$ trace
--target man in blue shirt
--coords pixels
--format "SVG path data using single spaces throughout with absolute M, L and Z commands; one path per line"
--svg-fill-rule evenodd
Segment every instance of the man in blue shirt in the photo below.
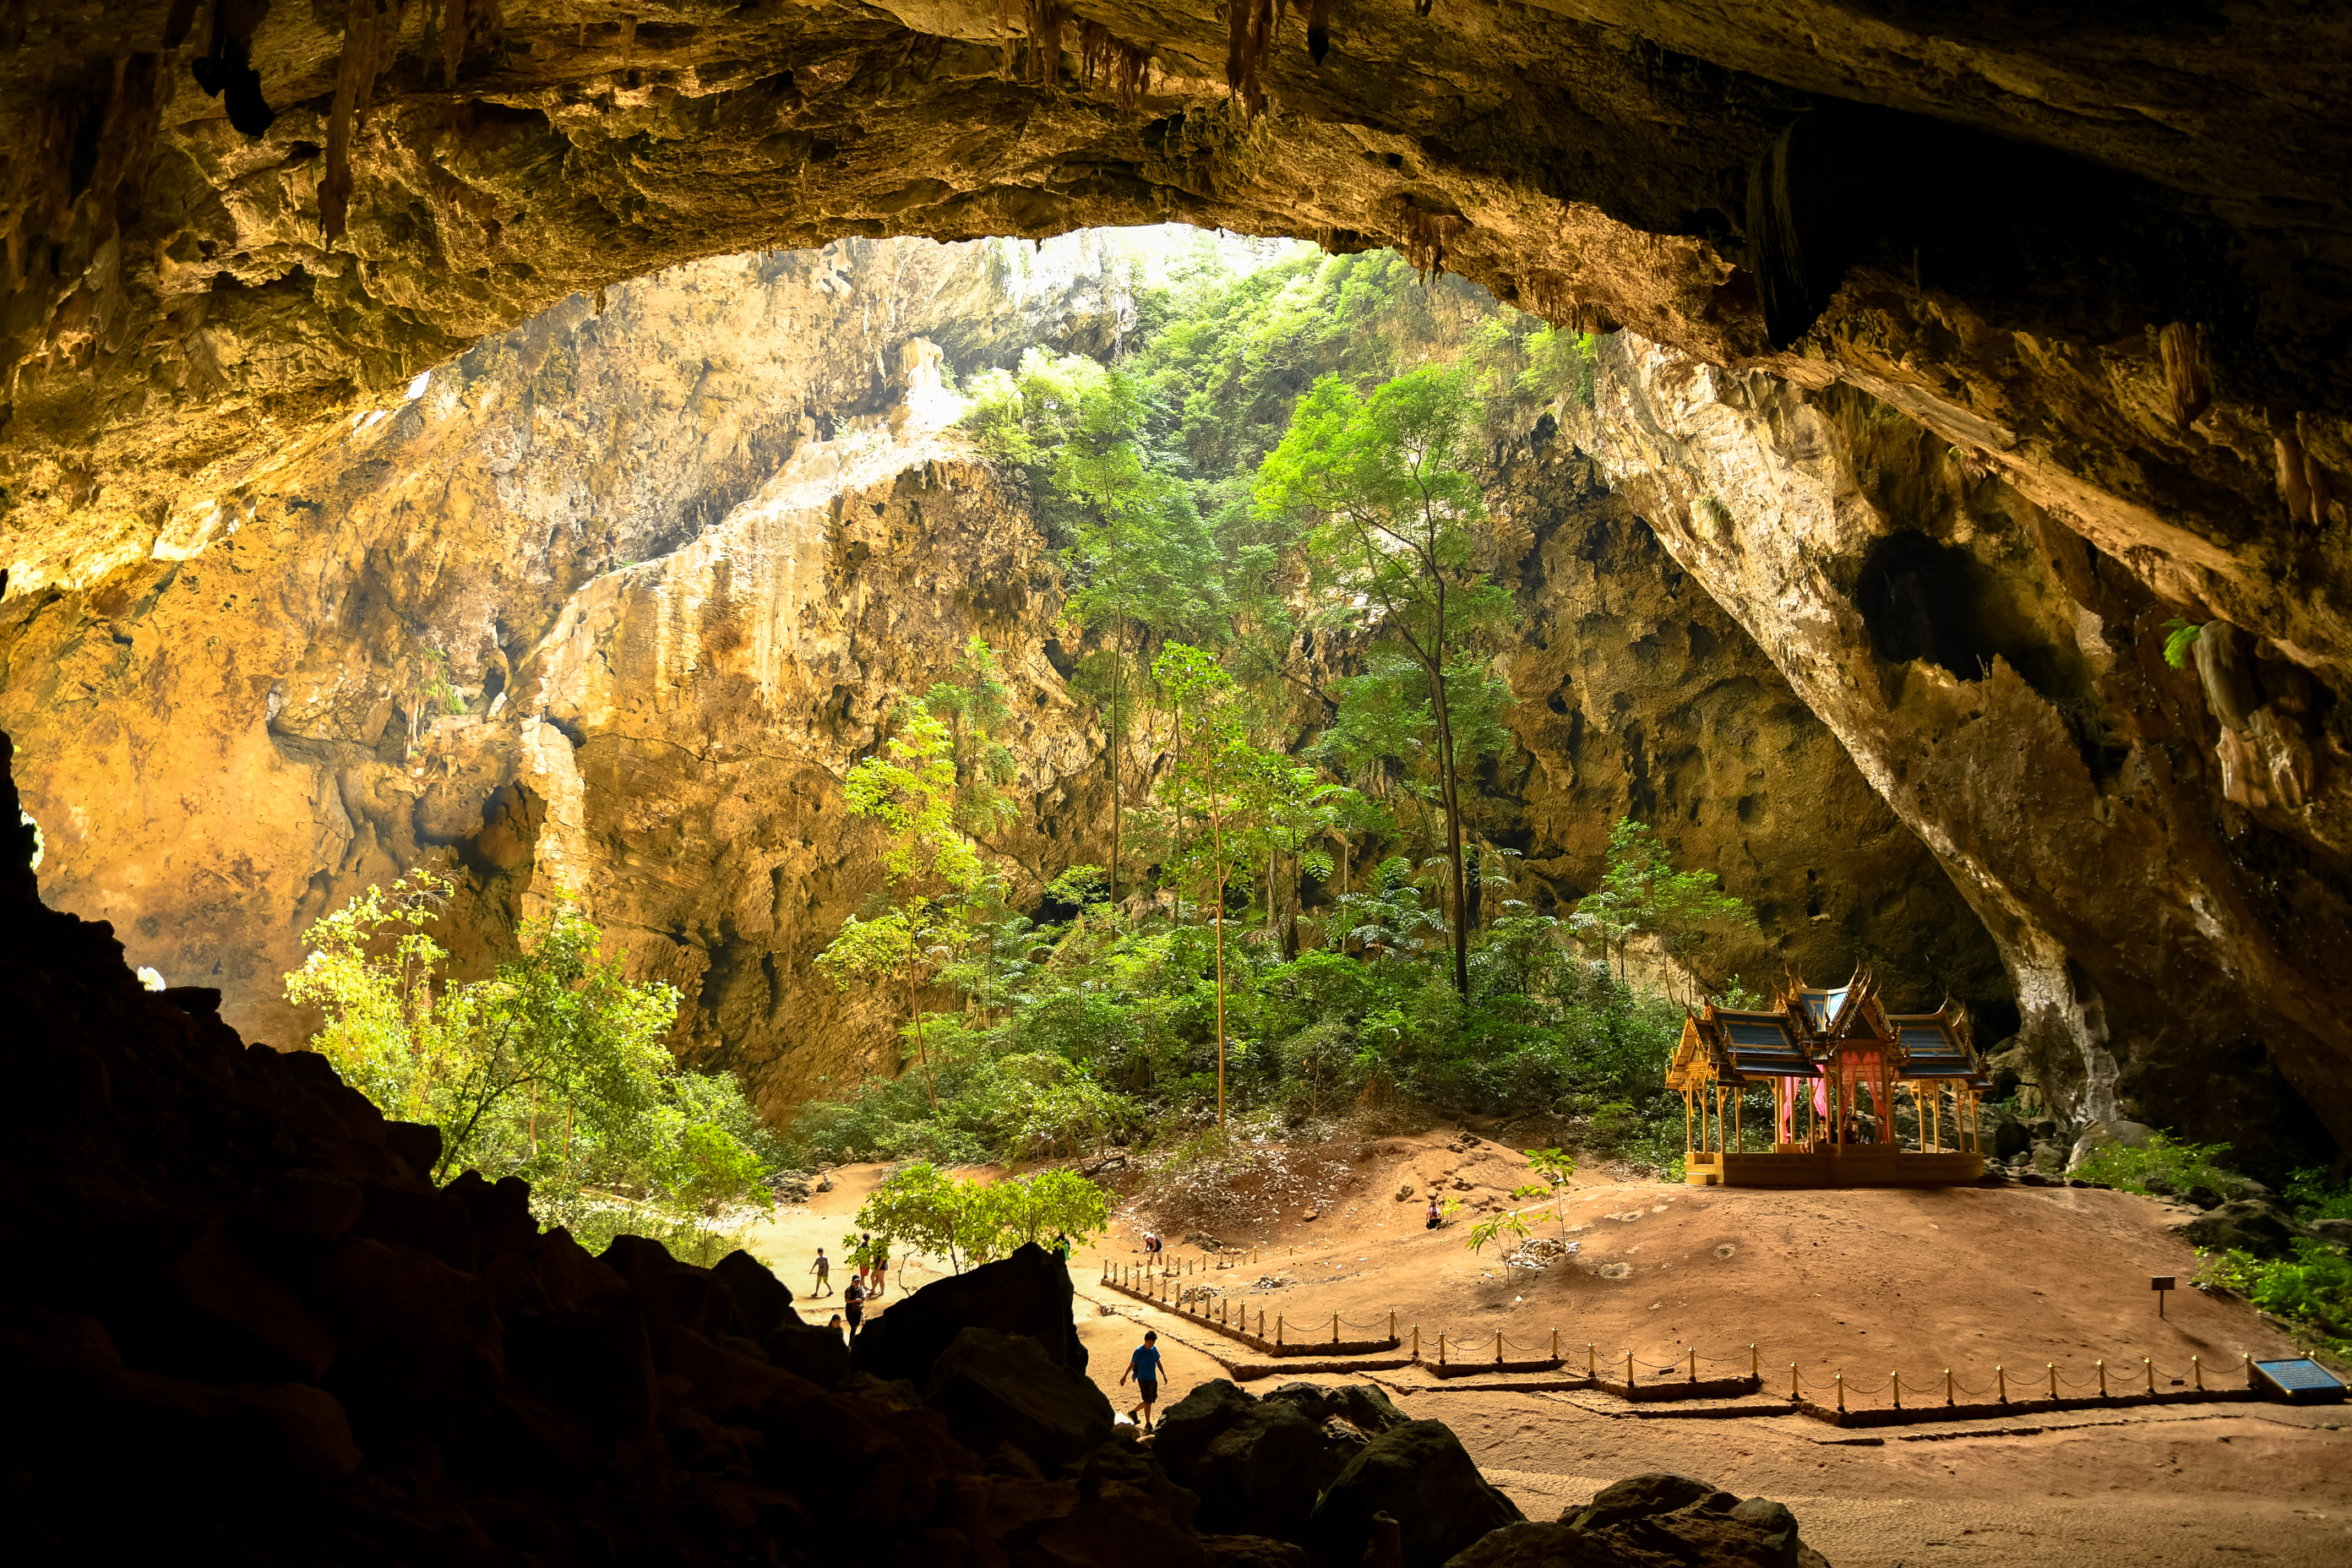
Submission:
M 1120 1380 L 1122 1386 L 1131 1375 L 1137 1382 L 1140 1397 L 1139 1415 L 1141 1426 L 1147 1431 L 1151 1428 L 1151 1413 L 1159 1394 L 1159 1378 L 1161 1357 L 1156 1346 L 1157 1331 L 1147 1331 L 1143 1344 L 1133 1352 L 1129 1368 Z

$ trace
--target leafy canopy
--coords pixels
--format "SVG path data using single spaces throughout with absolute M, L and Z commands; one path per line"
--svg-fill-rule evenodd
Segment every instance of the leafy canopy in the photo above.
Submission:
M 602 932 L 567 895 L 516 931 L 516 952 L 484 981 L 450 983 L 446 952 L 431 934 L 450 884 L 421 868 L 383 889 L 373 886 L 311 926 L 303 963 L 285 978 L 288 1000 L 321 1009 L 324 1024 L 311 1042 L 344 1079 L 390 1116 L 436 1125 L 444 1139 L 436 1181 L 472 1168 L 491 1180 L 517 1174 L 532 1183 L 532 1210 L 544 1223 L 567 1225 L 585 1239 L 625 1229 L 698 1228 L 705 1209 L 743 1200 L 775 1161 L 776 1145 L 730 1076 L 681 1070 L 663 1043 L 675 1020 L 679 994 L 666 983 L 631 984 L 620 954 L 602 955 Z

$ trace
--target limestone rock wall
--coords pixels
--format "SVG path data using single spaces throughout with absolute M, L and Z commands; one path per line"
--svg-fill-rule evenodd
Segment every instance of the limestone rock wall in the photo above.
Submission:
M 2297 805 L 2272 793 L 2252 810 L 2225 794 L 2222 762 L 2231 744 L 2194 670 L 2166 666 L 2163 624 L 2178 612 L 2095 543 L 2059 524 L 2000 472 L 1872 397 L 1708 366 L 1627 334 L 1605 357 L 1594 442 L 1601 465 L 1674 556 L 1759 643 L 1898 818 L 1931 847 L 2000 946 L 2023 1017 L 2022 1071 L 2062 1113 L 2081 1121 L 2122 1113 L 2235 1144 L 2266 1169 L 2321 1157 L 2352 1128 L 2352 875 L 2344 836 L 2352 787 L 2343 710 L 2310 695 L 2283 649 L 2248 645 L 2244 705 L 2301 749 L 2312 787 Z
M 0 624 L 0 726 L 16 736 L 26 799 L 47 837 L 43 886 L 53 904 L 118 926 L 136 963 L 224 991 L 226 1016 L 255 1037 L 292 1047 L 314 1024 L 278 999 L 308 922 L 360 889 L 426 861 L 450 865 L 461 884 L 447 933 L 462 965 L 478 970 L 553 885 L 577 890 L 646 973 L 677 983 L 690 998 L 680 1046 L 738 1067 L 772 1106 L 803 1098 L 818 1077 L 889 1062 L 891 1010 L 816 981 L 807 961 L 878 880 L 875 842 L 842 819 L 836 787 L 896 689 L 927 688 L 970 634 L 989 636 L 1019 682 L 1022 761 L 1048 820 L 1005 839 L 1007 856 L 1035 859 L 1037 832 L 1055 832 L 1055 780 L 1085 761 L 1048 656 L 1060 598 L 1045 542 L 940 426 L 953 415 L 925 328 L 1000 311 L 1043 332 L 1092 331 L 1107 288 L 1098 254 L 1066 245 L 1034 268 L 1005 266 L 1005 246 L 847 241 L 823 251 L 703 262 L 563 307 L 460 358 L 286 464 L 282 488 L 226 500 L 179 551 L 119 570 L 89 590 L 15 596 Z
M 1859 963 L 1874 963 L 1893 1001 L 1930 1010 L 1948 995 L 1968 1005 L 1987 1044 L 2007 1037 L 2017 1025 L 2010 985 L 1990 937 L 1915 832 L 1855 767 L 1835 733 L 1806 706 L 1747 630 L 1672 553 L 1588 449 L 1593 433 L 1580 423 L 1557 432 L 1547 419 L 1506 450 L 1490 486 L 1500 575 L 1516 583 L 1524 637 L 1502 661 L 1516 702 L 1506 716 L 1522 751 L 1486 774 L 1478 806 L 1482 836 L 1519 851 L 1538 886 L 1563 902 L 1598 885 L 1612 823 L 1625 815 L 1654 825 L 1679 867 L 1713 868 L 1758 914 L 1758 932 L 1721 939 L 1705 953 L 1705 968 L 1767 993 L 1793 969 L 1817 983 L 1842 983 Z

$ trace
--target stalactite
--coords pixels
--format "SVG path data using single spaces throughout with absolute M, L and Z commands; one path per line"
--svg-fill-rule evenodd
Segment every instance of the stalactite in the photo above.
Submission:
M 350 152 L 354 127 L 371 107 L 375 80 L 396 53 L 402 8 L 391 0 L 350 0 L 346 19 L 343 51 L 329 120 L 324 171 L 319 189 L 322 232 L 329 245 L 344 235 L 352 184 Z
M 2173 322 L 2165 326 L 2158 335 L 2158 349 L 2176 427 L 2184 432 L 2210 404 L 2210 391 L 2200 363 L 2196 326 L 2187 322 Z
M 1262 111 L 1265 100 L 1260 75 L 1287 7 L 1287 0 L 1228 0 L 1229 41 L 1226 70 L 1229 91 L 1241 109 L 1244 121 L 1253 120 Z
M 1090 89 L 1099 79 L 1107 86 L 1122 110 L 1134 110 L 1139 105 L 1147 82 L 1151 47 L 1125 42 L 1097 22 L 1084 22 L 1080 34 L 1080 54 L 1085 78 Z
M 1025 23 L 1029 41 L 1024 61 L 1024 79 L 1034 85 L 1052 86 L 1058 80 L 1063 32 L 1072 18 L 1070 11 L 1050 0 L 1024 0 Z
M 1335 5 L 1335 0 L 1307 0 L 1306 11 L 1307 48 L 1312 61 L 1319 68 L 1328 52 L 1329 41 L 1328 23 Z
M 1420 209 L 1408 197 L 1401 205 L 1399 250 L 1426 283 L 1444 271 L 1447 243 L 1453 236 L 1467 226 L 1465 220 L 1455 216 Z

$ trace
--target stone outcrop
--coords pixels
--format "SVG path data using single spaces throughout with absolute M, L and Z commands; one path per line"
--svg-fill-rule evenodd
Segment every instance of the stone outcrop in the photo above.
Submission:
M 1053 661 L 1060 593 L 1048 543 L 940 423 L 954 416 L 925 327 L 1027 310 L 1044 331 L 1088 319 L 1058 301 L 1098 297 L 1116 266 L 1078 267 L 1059 245 L 1041 263 L 1043 303 L 1001 247 L 848 244 L 825 252 L 705 263 L 565 308 L 431 374 L 406 398 L 282 471 L 283 485 L 236 502 L 180 557 L 130 566 L 89 593 L 9 598 L 0 719 L 22 737 L 21 774 L 47 838 L 48 896 L 62 907 L 119 923 L 138 963 L 221 992 L 237 1026 L 290 1047 L 314 1026 L 279 995 L 308 922 L 353 892 L 425 861 L 446 862 L 464 888 L 443 931 L 461 965 L 478 969 L 555 888 L 579 893 L 644 976 L 668 979 L 688 997 L 679 1047 L 740 1070 L 754 1093 L 779 1109 L 847 1074 L 895 1068 L 899 1001 L 835 989 L 810 963 L 879 881 L 879 837 L 846 818 L 837 787 L 898 692 L 928 689 L 973 634 L 995 646 L 1016 689 L 1013 746 L 1038 806 L 996 845 L 1011 864 L 1035 863 L 1071 833 L 1053 788 L 1091 757 Z
M 2352 230 L 2336 178 L 2352 142 L 2335 89 L 2347 24 L 2332 9 L 2263 0 L 2192 26 L 2168 8 L 1916 16 L 1804 0 L 1751 17 L 1676 0 L 1578 0 L 1433 8 L 1375 0 L 1253 36 L 1205 0 L 1009 10 L 976 0 L 677 8 L 621 17 L 557 0 L 501 13 L 260 6 L 210 12 L 133 0 L 102 14 L 29 3 L 0 97 L 23 149 L 9 179 L 11 301 L 0 331 L 12 415 L 3 438 L 15 570 L 32 582 L 82 581 L 200 525 L 178 503 L 256 483 L 284 452 L 387 398 L 413 374 L 562 301 L 699 257 L 904 232 L 958 238 L 1170 219 L 1402 248 L 1558 319 L 1617 322 L 1706 361 L 1858 386 L 1969 450 L 2144 581 L 2172 584 L 2337 686 L 2352 650 L 2343 551 L 2327 545 L 2352 469 L 2343 331 Z
M 1722 370 L 1625 335 L 1605 358 L 1591 441 L 1602 467 L 1670 552 L 1755 638 L 1895 815 L 1930 847 L 1991 934 L 2016 988 L 2022 1078 L 2074 1124 L 2128 1118 L 2233 1144 L 2264 1173 L 2320 1158 L 2352 1128 L 2352 733 L 2340 706 L 2304 701 L 2284 650 L 2207 628 L 2247 665 L 2243 696 L 2216 707 L 2198 672 L 2165 664 L 2165 622 L 2186 606 L 2159 595 L 2098 542 L 2063 527 L 2011 480 L 1877 401 L 1840 387 L 1813 392 L 1768 375 Z M 2231 743 L 2257 721 L 2311 761 L 2312 783 L 2297 805 L 2278 795 L 2252 808 L 2231 794 Z

